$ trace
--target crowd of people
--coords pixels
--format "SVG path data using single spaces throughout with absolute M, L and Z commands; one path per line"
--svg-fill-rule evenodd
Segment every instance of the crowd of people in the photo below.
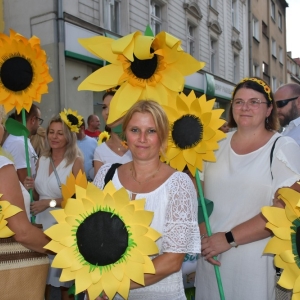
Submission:
M 217 162 L 206 162 L 201 176 L 205 198 L 212 200 L 215 206 L 209 220 L 213 234 L 208 237 L 205 223 L 198 224 L 197 213 L 198 209 L 197 190 L 189 176 L 172 168 L 160 160 L 161 153 L 165 153 L 169 131 L 169 124 L 166 114 L 161 106 L 152 100 L 142 100 L 133 105 L 122 119 L 104 128 L 109 137 L 98 146 L 97 140 L 100 134 L 100 118 L 94 114 L 87 117 L 87 128 L 84 119 L 74 131 L 60 115 L 54 116 L 45 129 L 41 126 L 43 122 L 40 109 L 34 103 L 26 116 L 26 126 L 30 134 L 28 143 L 31 171 L 31 176 L 27 176 L 23 137 L 6 134 L 2 144 L 4 149 L 12 155 L 13 162 L 0 154 L 0 171 L 1 193 L 5 199 L 22 208 L 23 212 L 9 218 L 8 225 L 15 233 L 15 238 L 26 247 L 44 253 L 43 247 L 50 240 L 29 222 L 31 216 L 35 216 L 36 222 L 42 224 L 44 230 L 56 223 L 50 212 L 61 207 L 62 198 L 61 185 L 65 183 L 70 173 L 76 176 L 80 170 L 86 173 L 87 179 L 100 189 L 105 188 L 108 173 L 116 189 L 124 187 L 132 200 L 146 198 L 145 209 L 155 212 L 151 227 L 163 234 L 157 241 L 159 252 L 157 256 L 151 258 L 157 273 L 145 275 L 145 287 L 131 281 L 129 299 L 158 299 L 177 300 L 186 299 L 182 279 L 181 266 L 186 253 L 201 254 L 198 259 L 195 284 L 197 300 L 220 299 L 213 265 L 219 265 L 226 300 L 255 299 L 262 300 L 275 299 L 275 272 L 272 255 L 263 255 L 264 249 L 271 236 L 271 231 L 265 228 L 266 220 L 261 213 L 262 206 L 284 207 L 283 202 L 277 199 L 278 188 L 288 187 L 300 192 L 300 148 L 300 84 L 287 84 L 281 87 L 273 94 L 268 84 L 258 78 L 244 78 L 234 89 L 227 122 L 219 129 L 226 133 L 226 138 L 219 143 L 219 148 L 215 153 Z M 74 299 L 66 292 L 73 282 L 59 282 L 60 269 L 50 268 L 44 299 L 49 299 L 50 286 L 60 287 L 63 300 Z M 116 91 L 107 91 L 103 97 L 102 118 L 106 122 L 108 118 L 110 102 Z M 21 123 L 21 115 L 16 113 L 10 116 Z M 108 299 L 104 291 L 97 299 Z M 34 201 L 30 202 L 29 190 L 33 192 Z M 3 135 L 3 126 L 0 124 L 0 140 Z M 49 252 L 49 259 L 53 261 L 53 255 Z M 114 299 L 123 299 L 117 294 Z

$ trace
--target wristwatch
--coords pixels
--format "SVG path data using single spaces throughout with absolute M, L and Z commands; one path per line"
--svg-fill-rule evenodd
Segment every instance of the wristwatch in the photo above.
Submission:
M 229 231 L 225 233 L 225 236 L 228 243 L 233 247 L 238 247 L 238 244 L 235 242 L 234 237 L 231 231 Z
M 56 200 L 52 199 L 49 204 L 49 207 L 53 207 L 52 208 L 56 207 L 57 203 Z

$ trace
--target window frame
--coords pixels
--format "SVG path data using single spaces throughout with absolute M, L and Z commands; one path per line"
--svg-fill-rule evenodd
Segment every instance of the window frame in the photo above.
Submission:
M 259 27 L 259 23 L 258 19 L 254 16 L 252 18 L 252 32 L 253 30 L 252 34 L 253 38 L 254 38 L 258 41 L 260 41 L 260 39 L 259 32 L 260 34 Z
M 276 21 L 276 15 L 275 17 L 276 12 L 276 8 L 275 3 L 273 0 L 270 0 L 270 15 L 274 22 Z
M 160 3 L 156 1 L 151 0 L 150 3 L 150 22 L 151 26 L 154 36 L 156 36 L 160 31 L 161 33 L 162 29 L 163 19 L 162 20 L 163 8 L 162 10 L 163 5 Z M 156 13 L 156 7 L 159 8 L 160 16 L 157 16 L 154 12 L 153 14 L 154 10 Z

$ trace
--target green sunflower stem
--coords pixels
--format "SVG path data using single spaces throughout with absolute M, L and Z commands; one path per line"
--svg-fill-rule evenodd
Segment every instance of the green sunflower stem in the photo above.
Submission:
M 210 225 L 207 211 L 204 198 L 202 187 L 200 180 L 198 169 L 196 169 L 196 173 L 195 176 L 201 204 L 204 218 L 206 228 L 207 232 L 207 235 L 210 236 L 212 235 Z M 222 282 L 219 267 L 218 265 L 214 265 L 215 275 L 216 273 L 216 278 L 218 286 L 220 298 L 221 300 L 225 300 L 225 297 Z M 212 257 L 216 260 L 217 260 L 217 257 L 216 256 Z
M 25 150 L 26 163 L 27 169 L 27 173 L 28 177 L 31 177 L 31 169 L 29 157 L 28 142 L 28 137 L 26 136 L 24 136 Z M 22 112 L 22 122 L 25 127 L 26 127 L 26 117 L 25 110 L 23 107 Z M 30 191 L 29 189 L 31 204 L 33 201 L 33 192 L 31 188 Z M 34 223 L 35 223 L 35 216 L 31 216 L 31 222 Z

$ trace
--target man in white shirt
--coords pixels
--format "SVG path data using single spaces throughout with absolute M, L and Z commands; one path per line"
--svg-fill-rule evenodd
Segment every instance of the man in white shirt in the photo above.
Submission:
M 20 182 L 23 184 L 26 176 L 27 176 L 27 169 L 25 149 L 25 144 L 23 136 L 16 136 L 9 134 L 4 143 L 3 148 L 13 156 L 14 162 Z M 26 126 L 29 131 L 30 135 L 36 134 L 38 127 L 42 124 L 41 113 L 39 108 L 33 103 L 28 113 L 26 110 Z M 28 138 L 29 157 L 31 168 L 31 175 L 34 177 L 36 173 L 36 169 L 37 155 Z M 15 112 L 14 116 L 15 120 L 22 123 L 22 113 L 18 114 Z
M 300 146 L 300 85 L 295 83 L 288 83 L 278 88 L 274 95 L 275 102 L 277 107 L 279 121 L 281 126 L 285 128 L 282 134 L 285 136 L 291 136 Z

